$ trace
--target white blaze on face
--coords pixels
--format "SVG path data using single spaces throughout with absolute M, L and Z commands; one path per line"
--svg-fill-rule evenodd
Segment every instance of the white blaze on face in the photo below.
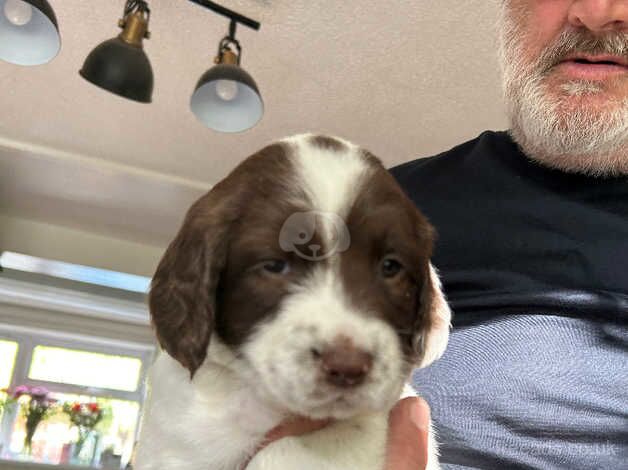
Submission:
M 360 149 L 355 144 L 338 138 L 333 138 L 343 144 L 343 148 L 337 151 L 332 151 L 311 144 L 308 138 L 310 134 L 302 134 L 282 140 L 293 147 L 292 154 L 299 180 L 299 187 L 303 187 L 315 210 L 337 214 L 340 218 L 345 218 L 361 188 L 361 183 L 365 182 L 373 170 L 360 155 Z
M 628 174 L 628 90 L 626 74 L 614 80 L 603 82 L 580 80 L 565 80 L 557 76 L 550 64 L 556 51 L 582 52 L 580 45 L 585 44 L 592 34 L 583 29 L 578 30 L 568 27 L 549 44 L 545 44 L 540 55 L 530 58 L 530 51 L 534 49 L 535 35 L 529 31 L 532 20 L 530 6 L 520 1 L 507 1 L 502 4 L 500 23 L 500 59 L 503 75 L 504 94 L 514 138 L 528 156 L 548 166 L 566 171 L 597 175 L 615 175 Z M 600 42 L 609 54 L 628 57 L 628 34 L 615 33 L 606 37 Z

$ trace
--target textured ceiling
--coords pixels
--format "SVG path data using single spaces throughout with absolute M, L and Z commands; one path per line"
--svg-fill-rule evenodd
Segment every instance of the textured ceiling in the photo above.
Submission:
M 500 97 L 494 28 L 497 0 L 409 0 L 399 1 L 225 0 L 219 3 L 262 22 L 259 33 L 240 26 L 237 35 L 244 49 L 243 67 L 255 77 L 267 109 L 262 120 L 254 129 L 235 135 L 220 134 L 202 127 L 188 109 L 189 98 L 198 78 L 211 64 L 218 42 L 227 30 L 228 21 L 186 0 L 150 0 L 152 37 L 145 45 L 155 73 L 155 92 L 150 106 L 124 100 L 86 83 L 77 73 L 85 57 L 96 44 L 115 35 L 124 0 L 50 0 L 58 18 L 62 37 L 62 53 L 48 65 L 26 68 L 0 62 L 0 211 L 55 224 L 161 246 L 173 235 L 187 206 L 249 154 L 277 138 L 303 131 L 320 131 L 342 136 L 370 149 L 389 165 L 442 151 L 489 128 L 505 127 Z

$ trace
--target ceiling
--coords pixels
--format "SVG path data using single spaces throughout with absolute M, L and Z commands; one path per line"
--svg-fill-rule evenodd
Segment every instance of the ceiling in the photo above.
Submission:
M 50 0 L 59 22 L 63 47 L 58 57 L 46 66 L 20 67 L 0 61 L 0 212 L 140 243 L 162 246 L 173 236 L 188 205 L 248 155 L 277 138 L 304 131 L 324 132 L 344 137 L 370 149 L 389 166 L 413 158 L 438 153 L 489 128 L 504 128 L 506 122 L 501 104 L 494 29 L 498 0 L 406 0 L 400 1 L 224 0 L 218 3 L 262 22 L 259 33 L 240 26 L 237 35 L 244 49 L 242 66 L 256 79 L 265 103 L 265 116 L 256 127 L 242 134 L 221 134 L 202 127 L 188 109 L 189 98 L 200 75 L 211 65 L 218 41 L 226 33 L 229 21 L 186 0 L 150 0 L 152 38 L 144 44 L 156 77 L 152 105 L 130 102 L 92 86 L 77 75 L 84 59 L 95 45 L 115 35 L 124 0 Z

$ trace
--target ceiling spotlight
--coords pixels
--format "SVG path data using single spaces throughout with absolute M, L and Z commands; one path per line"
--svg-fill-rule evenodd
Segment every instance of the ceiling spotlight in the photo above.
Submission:
M 46 0 L 0 0 L 0 59 L 14 64 L 27 66 L 43 64 L 49 62 L 58 54 L 61 44 L 56 17 L 52 8 Z
M 220 42 L 215 60 L 216 65 L 203 74 L 197 84 L 190 103 L 192 111 L 201 122 L 208 127 L 217 131 L 230 133 L 244 131 L 254 126 L 261 118 L 263 114 L 263 103 L 257 85 L 251 76 L 240 66 L 242 54 L 241 47 L 235 36 L 237 22 L 257 30 L 261 27 L 259 23 L 236 13 L 207 0 L 190 0 L 227 17 L 231 20 L 228 34 Z
M 151 37 L 148 29 L 150 14 L 150 10 L 146 2 L 142 0 L 127 0 L 123 17 L 118 24 L 123 30 L 117 37 L 106 41 L 97 46 L 87 57 L 80 72 L 81 76 L 93 84 L 120 96 L 140 102 L 147 103 L 151 102 L 154 81 L 152 68 L 148 58 L 143 49 L 143 39 Z

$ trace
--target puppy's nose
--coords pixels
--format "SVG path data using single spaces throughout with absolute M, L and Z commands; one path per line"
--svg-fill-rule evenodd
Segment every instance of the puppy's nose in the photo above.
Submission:
M 320 366 L 328 383 L 340 387 L 346 388 L 360 385 L 364 380 L 371 369 L 373 361 L 373 356 L 368 352 L 356 347 L 350 339 L 346 337 L 341 337 L 335 341 L 320 354 Z

